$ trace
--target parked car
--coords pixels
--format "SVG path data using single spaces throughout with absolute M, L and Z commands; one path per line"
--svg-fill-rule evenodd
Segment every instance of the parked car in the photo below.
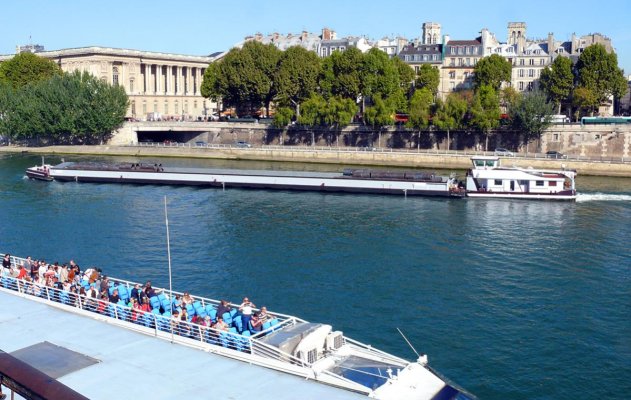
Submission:
M 197 147 L 203 147 L 207 146 L 207 142 L 203 141 L 196 141 L 195 144 Z
M 550 151 L 546 152 L 546 158 L 559 159 L 567 159 L 567 155 L 565 155 L 557 151 Z
M 236 147 L 243 148 L 250 148 L 252 147 L 251 144 L 245 141 L 237 141 L 236 143 Z
M 504 148 L 496 148 L 494 152 L 494 155 L 499 156 L 503 156 L 514 157 L 515 155 L 516 154 Z

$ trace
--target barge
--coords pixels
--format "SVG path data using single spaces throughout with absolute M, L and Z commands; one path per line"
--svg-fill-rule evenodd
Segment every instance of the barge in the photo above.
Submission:
M 219 301 L 196 296 L 184 305 L 177 301 L 183 293 L 152 287 L 155 292 L 149 300 L 151 311 L 128 305 L 138 283 L 110 277 L 105 290 L 119 298 L 118 302 L 90 297 L 89 292 L 102 280 L 89 269 L 61 288 L 51 287 L 26 278 L 20 279 L 4 270 L 0 282 L 0 327 L 3 331 L 4 349 L 19 358 L 29 360 L 71 389 L 90 399 L 110 398 L 124 392 L 130 398 L 149 394 L 156 399 L 248 398 L 256 394 L 256 399 L 357 399 L 366 398 L 386 400 L 469 400 L 474 397 L 449 383 L 429 367 L 426 355 L 420 355 L 416 361 L 409 361 L 353 340 L 327 324 L 309 322 L 297 317 L 270 311 L 271 317 L 260 330 L 248 329 L 236 308 L 222 314 L 225 325 L 220 328 L 198 323 L 194 318 L 217 321 Z M 12 256 L 10 269 L 28 268 L 29 260 Z M 186 308 L 189 319 L 175 317 L 178 307 Z M 115 381 L 115 385 L 104 384 Z
M 220 169 L 186 168 L 164 167 L 160 164 L 130 163 L 113 164 L 88 162 L 64 162 L 58 165 L 46 165 L 27 169 L 27 176 L 34 177 L 34 168 L 46 168 L 51 179 L 59 181 L 183 185 L 193 185 L 224 188 L 239 188 L 295 190 L 328 192 L 368 193 L 373 194 L 388 194 L 413 196 L 464 197 L 465 193 L 454 175 L 442 176 L 432 173 L 413 171 L 381 171 L 366 169 L 346 169 L 341 173 Z

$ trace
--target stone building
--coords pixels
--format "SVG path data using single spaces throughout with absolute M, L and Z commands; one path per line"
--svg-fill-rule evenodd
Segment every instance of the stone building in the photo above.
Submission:
M 441 25 L 433 22 L 425 22 L 422 26 L 422 37 L 411 42 L 404 46 L 398 55 L 401 60 L 408 64 L 418 73 L 422 64 L 429 64 L 440 69 L 443 59 L 443 47 L 441 33 Z
M 440 76 L 439 93 L 443 99 L 451 92 L 459 90 L 467 90 L 473 88 L 473 76 L 475 66 L 483 55 L 483 44 L 481 38 L 477 38 L 472 40 L 451 40 L 449 36 L 445 34 L 444 43 L 443 61 Z
M 49 51 L 35 51 L 37 55 L 53 60 L 64 72 L 85 71 L 106 82 L 124 87 L 130 101 L 127 117 L 139 119 L 154 118 L 179 120 L 184 119 L 196 119 L 216 112 L 216 105 L 201 96 L 200 90 L 205 69 L 214 60 L 212 57 L 184 55 L 102 47 L 84 47 Z M 0 61 L 9 59 L 14 56 L 0 56 Z

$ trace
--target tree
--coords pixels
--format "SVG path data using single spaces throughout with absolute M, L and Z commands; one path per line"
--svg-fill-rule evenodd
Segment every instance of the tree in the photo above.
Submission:
M 471 110 L 471 125 L 485 134 L 485 151 L 488 151 L 488 145 L 489 135 L 491 131 L 499 126 L 500 113 L 498 96 L 494 88 L 488 85 L 482 85 L 478 87 L 473 99 Z
M 281 53 L 273 44 L 265 45 L 256 41 L 247 41 L 241 49 L 235 48 L 229 51 L 227 55 L 213 66 L 206 69 L 204 76 L 203 91 L 208 97 L 215 98 L 221 97 L 225 105 L 234 106 L 241 110 L 245 108 L 250 111 L 265 106 L 269 116 L 269 105 L 276 95 L 273 78 L 279 61 Z
M 382 98 L 387 98 L 391 96 L 400 88 L 399 77 L 397 68 L 385 52 L 376 48 L 371 48 L 363 57 L 363 62 L 361 70 L 361 93 L 363 98 L 378 96 Z
M 573 88 L 574 80 L 574 76 L 572 72 L 572 62 L 568 57 L 558 56 L 553 62 L 551 66 L 547 67 L 541 72 L 540 83 L 541 88 L 551 101 L 557 105 L 557 113 L 561 114 L 561 105 L 569 100 Z
M 420 130 L 425 129 L 429 126 L 431 119 L 431 108 L 434 103 L 434 98 L 433 94 L 429 88 L 424 88 L 415 91 L 410 100 L 409 111 L 409 117 L 408 124 L 414 128 Z
M 320 73 L 320 58 L 312 51 L 307 50 L 299 46 L 293 46 L 282 53 L 274 79 L 274 84 L 276 88 L 278 104 L 295 108 L 295 115 L 300 115 L 300 104 L 311 96 L 318 89 L 318 77 Z
M 520 100 L 511 110 L 511 119 L 513 128 L 523 133 L 525 137 L 525 142 L 528 143 L 534 139 L 540 139 L 542 134 L 551 124 L 551 117 L 554 112 L 554 104 L 547 101 L 546 95 L 538 90 L 524 94 Z
M 512 67 L 511 63 L 502 57 L 496 54 L 494 54 L 488 57 L 481 58 L 476 65 L 474 69 L 474 83 L 477 89 L 483 86 L 489 86 L 494 89 L 495 92 L 498 92 L 503 82 L 511 82 L 511 77 Z
M 577 120 L 581 113 L 581 111 L 585 111 L 589 112 L 593 115 L 594 108 L 600 104 L 596 95 L 590 89 L 580 86 L 575 88 L 572 95 L 572 104 L 576 109 L 575 119 Z
M 452 130 L 461 128 L 463 125 L 468 106 L 467 101 L 457 93 L 450 93 L 445 102 L 441 101 L 437 102 L 436 111 L 432 121 L 436 128 L 447 131 L 447 150 L 450 150 L 450 131 Z
M 61 68 L 57 64 L 50 60 L 36 55 L 32 53 L 26 52 L 15 55 L 13 58 L 0 63 L 0 82 L 8 83 L 14 88 L 18 88 L 30 83 L 33 83 L 51 78 L 53 76 L 62 74 Z
M 322 94 L 325 98 L 336 96 L 357 101 L 361 95 L 362 87 L 362 77 L 363 55 L 359 49 L 352 47 L 344 51 L 338 51 L 334 52 L 323 60 L 319 83 Z
M 614 53 L 608 53 L 603 45 L 599 44 L 595 44 L 586 48 L 579 57 L 576 67 L 578 82 L 578 86 L 588 89 L 595 97 L 597 106 L 608 101 L 609 97 L 620 98 L 626 93 L 627 87 L 627 82 L 624 77 L 623 72 L 618 66 L 617 55 Z
M 435 68 L 429 64 L 423 64 L 420 69 L 417 76 L 416 81 L 416 87 L 419 89 L 427 88 L 435 96 L 437 93 L 440 80 L 439 70 Z
M 407 93 L 414 81 L 415 76 L 415 72 L 413 68 L 398 57 L 394 57 L 391 61 L 398 72 L 399 80 L 400 87 Z
M 380 96 L 378 96 L 373 99 L 374 105 L 367 108 L 364 114 L 365 121 L 375 129 L 381 130 L 385 126 L 394 125 L 394 119 L 393 117 L 396 111 L 392 106 L 392 105 L 382 100 Z

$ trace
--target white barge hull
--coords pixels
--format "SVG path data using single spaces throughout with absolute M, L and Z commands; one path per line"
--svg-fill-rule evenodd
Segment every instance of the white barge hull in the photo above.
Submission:
M 149 171 L 91 169 L 75 168 L 66 163 L 51 168 L 51 176 L 58 181 L 97 182 L 147 184 L 194 185 L 224 188 L 228 187 L 262 189 L 297 190 L 308 191 L 389 194 L 408 196 L 429 196 L 462 197 L 463 193 L 454 190 L 456 183 L 454 179 L 446 178 L 439 182 L 430 181 L 364 179 L 344 176 L 338 173 L 292 173 L 277 171 L 264 173 L 260 172 L 245 171 L 241 173 L 233 170 L 229 173 L 220 171 L 165 168 L 159 172 Z

